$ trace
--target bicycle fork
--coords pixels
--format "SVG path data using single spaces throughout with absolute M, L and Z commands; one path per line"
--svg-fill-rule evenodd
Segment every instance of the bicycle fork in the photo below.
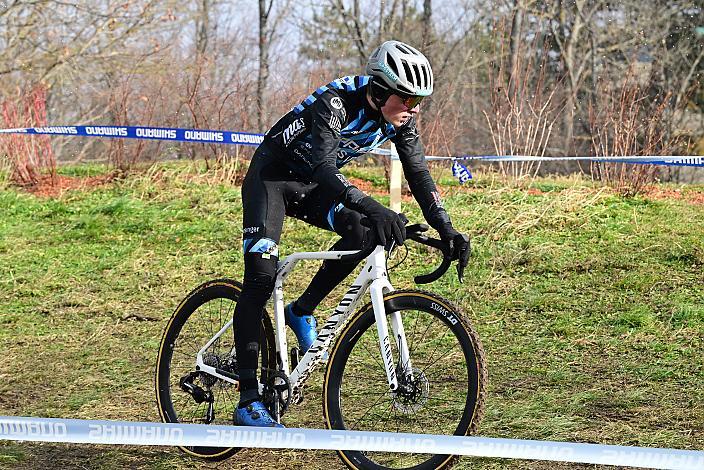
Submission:
M 394 360 L 383 297 L 385 291 L 394 291 L 384 270 L 383 275 L 378 277 L 371 283 L 370 292 L 379 341 L 379 345 L 390 390 L 395 393 L 399 387 L 399 377 L 403 383 L 413 379 L 408 345 L 400 313 L 395 311 L 389 315 L 393 337 L 396 344 L 399 356 L 398 367 Z M 397 374 L 403 374 L 401 378 Z

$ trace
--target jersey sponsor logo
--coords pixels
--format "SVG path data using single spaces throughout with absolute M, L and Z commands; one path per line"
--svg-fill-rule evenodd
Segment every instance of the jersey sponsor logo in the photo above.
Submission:
M 387 65 L 383 63 L 378 63 L 379 67 L 392 81 L 396 82 L 399 78 Z
M 377 147 L 387 140 L 387 137 L 380 138 L 380 133 L 378 132 L 371 136 L 361 139 L 359 143 L 353 139 L 343 137 L 340 142 L 337 154 L 337 159 L 336 166 L 339 168 L 343 166 L 351 160 L 359 156 L 364 153 L 368 152 L 372 149 Z
M 341 149 L 358 151 L 362 152 L 366 152 L 381 145 L 388 138 L 383 137 L 379 131 L 371 135 L 357 139 L 349 138 L 342 138 L 339 145 Z
M 344 150 L 338 150 L 336 157 L 337 158 L 336 165 L 339 168 L 343 166 L 353 159 L 357 157 L 358 155 L 354 153 L 348 153 Z
M 305 129 L 303 118 L 297 118 L 284 130 L 283 135 L 283 141 L 285 146 L 288 146 L 292 140 L 299 136 Z
M 335 115 L 330 115 L 329 125 L 331 129 L 337 132 L 341 132 L 341 123 L 339 118 Z
M 343 104 L 342 100 L 338 97 L 333 97 L 330 102 L 333 108 L 337 109 L 339 110 L 343 108 Z
M 345 176 L 337 172 L 336 177 L 345 185 L 343 186 L 347 187 L 351 186 L 351 184 L 345 177 Z
M 299 147 L 301 146 L 297 146 L 293 148 L 293 150 L 294 154 L 300 158 L 304 162 L 309 166 L 312 167 L 312 165 L 310 161 L 310 154 Z
M 440 194 L 436 191 L 432 191 L 431 194 L 435 203 L 437 207 L 442 208 L 443 208 L 443 203 L 441 199 Z
M 417 129 L 414 124 L 414 126 L 409 126 L 405 132 L 404 131 L 403 137 L 406 142 L 411 142 L 420 137 L 419 136 Z
M 343 138 L 340 142 L 340 148 L 343 149 L 354 150 L 358 150 L 362 148 L 362 146 L 355 141 L 351 139 L 345 139 Z

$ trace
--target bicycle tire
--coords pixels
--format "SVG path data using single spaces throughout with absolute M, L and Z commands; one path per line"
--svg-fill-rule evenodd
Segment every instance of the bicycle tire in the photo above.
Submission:
M 197 287 L 181 302 L 172 315 L 164 332 L 159 349 L 155 374 L 155 385 L 159 414 L 164 423 L 183 422 L 174 406 L 175 397 L 187 404 L 190 396 L 179 388 L 178 377 L 184 372 L 172 371 L 172 364 L 175 348 L 179 344 L 178 339 L 188 322 L 199 309 L 211 302 L 218 302 L 220 306 L 218 317 L 204 332 L 206 336 L 212 337 L 229 319 L 234 311 L 234 305 L 238 299 L 243 286 L 239 282 L 228 279 L 218 279 L 206 282 Z M 264 370 L 276 367 L 276 355 L 273 326 L 268 315 L 265 311 L 262 318 L 260 365 Z M 179 446 L 181 450 L 192 456 L 211 461 L 221 461 L 233 456 L 241 448 L 203 447 L 191 447 Z M 225 388 L 231 385 L 214 378 L 205 378 L 207 382 L 215 381 L 209 387 L 205 387 L 205 382 L 200 384 L 211 391 L 219 385 L 224 400 L 229 399 L 229 403 L 223 405 L 223 409 L 229 408 L 222 424 L 232 424 L 232 413 L 237 403 L 232 401 L 235 390 L 231 393 Z M 210 346 L 215 349 L 214 358 L 221 352 L 217 342 Z M 223 318 L 222 311 L 223 302 L 229 305 Z M 232 344 L 232 331 L 225 332 Z M 186 357 L 182 361 L 187 364 L 190 358 Z M 192 359 L 195 363 L 195 352 L 193 352 Z M 209 319 L 213 320 L 212 310 Z M 198 351 L 194 346 L 193 351 Z
M 417 422 L 412 426 L 403 426 L 403 432 L 463 435 L 474 434 L 483 414 L 487 380 L 484 351 L 477 334 L 460 310 L 449 301 L 435 294 L 418 290 L 397 290 L 383 296 L 386 313 L 401 312 L 410 352 L 411 363 L 414 373 L 414 386 L 409 388 L 417 391 L 411 400 L 389 392 L 386 375 L 380 356 L 373 309 L 371 303 L 364 306 L 351 317 L 340 334 L 331 351 L 323 386 L 323 414 L 328 429 L 343 429 L 400 432 L 402 422 L 414 421 L 407 416 L 418 418 L 418 413 L 430 411 L 434 399 L 443 404 L 442 399 L 430 398 L 430 393 L 450 388 L 453 381 L 459 384 L 456 388 L 461 395 L 466 388 L 466 397 L 455 407 L 462 410 L 456 426 L 451 423 L 444 428 L 432 419 L 427 426 Z M 344 463 L 351 469 L 382 469 L 399 468 L 419 470 L 447 468 L 455 463 L 457 456 L 420 454 L 388 454 L 343 450 L 337 452 Z M 357 408 L 362 409 L 376 397 L 376 403 L 390 395 L 388 410 L 383 410 L 387 405 L 382 401 L 382 413 L 387 412 L 389 420 L 393 413 L 398 422 L 395 429 L 377 428 L 377 424 L 367 425 L 365 417 L 378 405 L 374 404 L 360 417 L 352 421 Z M 426 364 L 423 353 L 434 353 L 441 359 L 448 354 L 458 366 L 464 365 L 467 374 L 456 379 L 452 371 L 431 381 L 432 374 L 426 373 L 434 363 Z M 420 324 L 427 321 L 426 334 L 431 329 L 444 332 L 440 338 L 434 336 L 425 344 L 417 336 Z M 438 346 L 454 342 L 452 338 L 457 342 L 461 356 Z M 392 342 L 395 351 L 394 358 L 399 361 L 398 347 Z M 376 360 L 364 360 L 364 355 L 375 356 Z M 354 393 L 355 387 L 362 389 L 358 394 Z M 448 331 L 452 333 L 450 338 L 445 340 Z M 371 393 L 376 384 L 378 393 Z

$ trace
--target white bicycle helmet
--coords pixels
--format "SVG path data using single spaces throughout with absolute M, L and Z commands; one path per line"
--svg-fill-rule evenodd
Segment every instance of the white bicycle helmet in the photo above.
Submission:
M 366 68 L 366 74 L 379 79 L 392 92 L 398 92 L 405 95 L 414 96 L 430 96 L 433 91 L 433 76 L 431 67 L 427 58 L 416 49 L 400 41 L 391 40 L 383 43 L 373 52 L 368 61 Z

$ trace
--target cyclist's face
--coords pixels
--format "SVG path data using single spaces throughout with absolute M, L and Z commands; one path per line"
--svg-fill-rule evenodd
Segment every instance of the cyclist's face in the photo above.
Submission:
M 415 104 L 414 108 L 410 108 L 404 103 L 404 99 L 398 95 L 392 94 L 389 97 L 381 110 L 385 120 L 398 128 L 404 124 L 414 115 L 419 112 L 420 106 L 419 104 Z

